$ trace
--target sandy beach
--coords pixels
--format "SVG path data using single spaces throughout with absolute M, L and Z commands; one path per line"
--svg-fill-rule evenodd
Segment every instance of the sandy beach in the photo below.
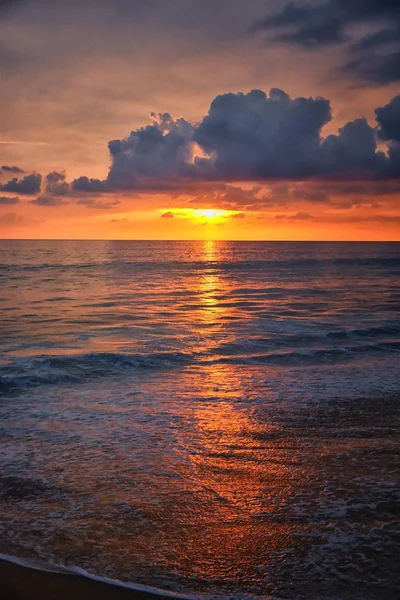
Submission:
M 5 600 L 72 600 L 129 600 L 161 600 L 169 597 L 142 591 L 137 591 L 87 578 L 83 576 L 65 573 L 49 572 L 23 566 L 4 560 L 0 560 L 0 584 L 1 598 Z

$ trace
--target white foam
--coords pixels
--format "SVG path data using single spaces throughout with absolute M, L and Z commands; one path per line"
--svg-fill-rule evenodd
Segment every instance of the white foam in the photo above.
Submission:
M 51 567 L 40 566 L 29 560 L 6 554 L 0 553 L 0 560 L 38 571 L 49 573 L 60 573 L 81 576 L 94 581 L 134 591 L 148 593 L 157 596 L 179 599 L 192 600 L 220 600 L 225 596 L 216 594 L 203 594 L 199 593 L 193 594 L 184 594 L 161 589 L 154 587 L 136 583 L 127 583 L 112 579 L 92 574 L 79 567 L 67 567 L 63 565 L 55 565 Z M 246 594 L 229 594 L 229 599 L 244 600 L 254 600 L 257 598 L 264 600 L 278 600 L 270 596 L 253 596 Z

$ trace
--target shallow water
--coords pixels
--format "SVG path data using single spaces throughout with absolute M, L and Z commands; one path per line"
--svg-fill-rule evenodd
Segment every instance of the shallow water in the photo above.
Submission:
M 0 242 L 0 397 L 2 464 L 0 475 L 1 528 L 0 551 L 32 559 L 37 563 L 74 565 L 104 576 L 187 593 L 272 596 L 282 598 L 397 598 L 400 592 L 399 384 L 400 316 L 399 304 L 400 244 L 171 242 L 10 242 Z

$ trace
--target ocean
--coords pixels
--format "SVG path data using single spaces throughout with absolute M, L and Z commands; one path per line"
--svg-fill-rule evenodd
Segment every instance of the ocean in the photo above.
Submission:
M 45 568 L 61 565 L 103 577 L 196 597 L 375 600 L 400 598 L 400 243 L 21 241 L 0 241 L 0 552 Z

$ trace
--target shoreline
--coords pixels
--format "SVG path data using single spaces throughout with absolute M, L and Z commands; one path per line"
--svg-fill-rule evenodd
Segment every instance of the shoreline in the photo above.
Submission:
M 91 575 L 80 569 L 74 571 L 62 570 L 48 570 L 35 566 L 15 557 L 0 555 L 0 581 L 1 597 L 7 600 L 73 600 L 159 600 L 184 599 L 189 600 L 194 599 L 190 595 L 186 596 L 135 584 L 128 584 Z

